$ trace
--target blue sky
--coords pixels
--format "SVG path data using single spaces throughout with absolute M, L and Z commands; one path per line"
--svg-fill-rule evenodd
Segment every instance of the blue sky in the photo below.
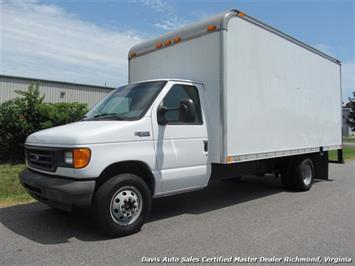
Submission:
M 6 74 L 106 85 L 117 86 L 127 82 L 127 52 L 132 45 L 187 24 L 229 9 L 236 8 L 321 50 L 341 60 L 343 68 L 343 98 L 347 98 L 355 88 L 354 82 L 355 68 L 354 60 L 355 56 L 355 1 L 342 0 L 326 1 L 282 1 L 278 0 L 270 1 L 212 1 L 182 0 L 178 1 L 158 0 L 85 0 L 0 0 L 0 28 L 1 38 L 0 73 Z

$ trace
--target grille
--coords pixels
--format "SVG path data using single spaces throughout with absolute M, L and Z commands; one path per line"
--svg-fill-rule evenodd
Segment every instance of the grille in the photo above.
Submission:
M 29 165 L 34 168 L 47 171 L 54 172 L 56 167 L 55 162 L 55 154 L 54 150 L 52 150 L 44 148 L 26 148 L 26 158 Z

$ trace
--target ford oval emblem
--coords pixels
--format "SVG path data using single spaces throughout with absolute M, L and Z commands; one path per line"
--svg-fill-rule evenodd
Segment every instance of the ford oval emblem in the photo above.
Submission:
M 40 158 L 39 155 L 35 154 L 31 154 L 30 157 L 31 161 L 37 162 L 37 160 L 38 162 Z

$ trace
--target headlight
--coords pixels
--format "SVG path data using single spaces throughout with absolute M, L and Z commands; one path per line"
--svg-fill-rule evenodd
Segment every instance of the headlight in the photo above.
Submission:
M 89 163 L 91 155 L 91 153 L 90 149 L 86 148 L 75 148 L 72 153 L 73 155 L 73 164 L 74 168 L 82 168 L 86 167 Z
M 72 151 L 68 151 L 64 153 L 64 162 L 67 164 L 73 165 L 73 153 Z
M 89 163 L 91 155 L 91 153 L 90 149 L 86 148 L 74 148 L 73 150 L 64 152 L 64 161 L 65 165 L 73 167 L 78 169 L 86 167 Z

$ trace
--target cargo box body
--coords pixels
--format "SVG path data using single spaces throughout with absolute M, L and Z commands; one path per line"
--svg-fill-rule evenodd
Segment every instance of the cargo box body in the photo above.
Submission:
M 341 73 L 339 61 L 307 45 L 256 20 L 232 10 L 200 23 L 183 28 L 132 48 L 130 51 L 138 54 L 129 60 L 129 83 L 158 78 L 200 81 L 206 89 L 207 114 L 209 146 L 209 155 L 211 163 L 226 163 L 258 160 L 341 148 Z M 155 44 L 177 36 L 182 40 L 157 49 Z M 210 31 L 206 28 L 211 25 L 215 25 L 217 29 Z

